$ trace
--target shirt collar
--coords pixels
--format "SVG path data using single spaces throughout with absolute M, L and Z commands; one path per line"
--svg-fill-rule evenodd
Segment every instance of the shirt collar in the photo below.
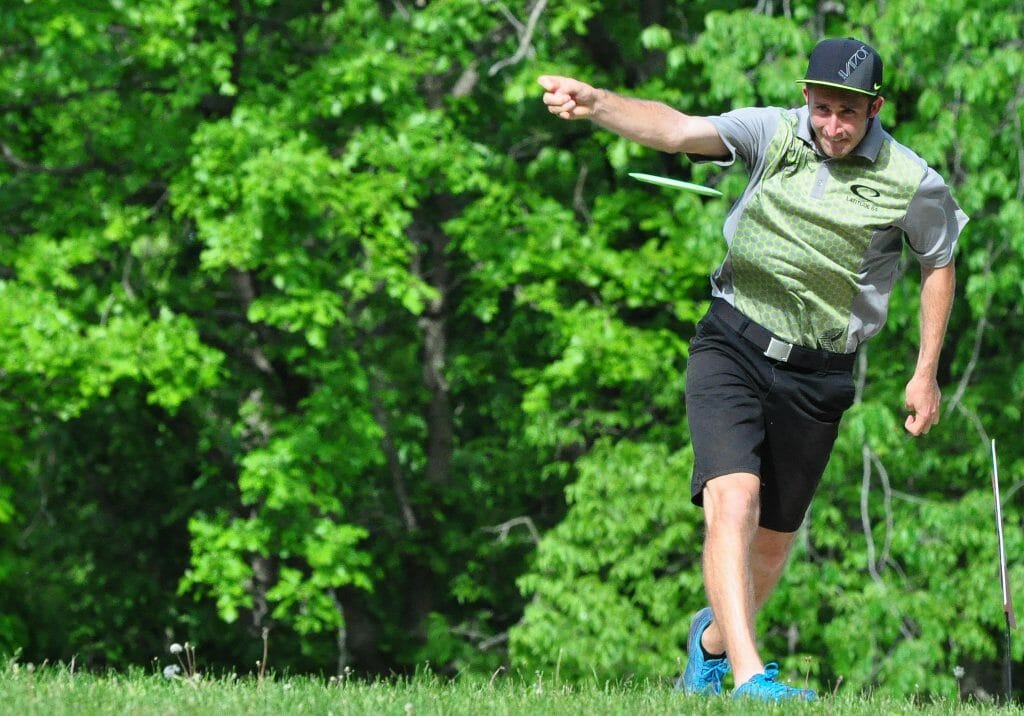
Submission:
M 884 132 L 879 119 L 876 117 L 871 120 L 866 134 L 850 154 L 865 158 L 873 162 L 877 159 L 880 150 L 884 142 Z M 797 136 L 812 148 L 817 154 L 821 154 L 814 142 L 810 121 L 810 111 L 806 104 L 796 109 L 798 119 L 797 128 Z

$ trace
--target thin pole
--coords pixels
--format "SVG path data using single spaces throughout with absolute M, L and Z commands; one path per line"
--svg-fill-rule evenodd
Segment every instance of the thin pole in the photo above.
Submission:
M 995 440 L 991 439 L 992 468 L 992 480 L 995 503 L 995 509 L 998 543 L 999 569 L 1004 613 L 1006 626 L 1005 631 L 1004 660 L 1004 680 L 1007 702 L 1012 701 L 1012 665 L 1011 642 L 1011 629 L 1016 628 L 1016 624 L 1008 575 L 1004 538 Z
M 1006 703 L 1012 702 L 1012 667 L 1011 644 L 1011 623 L 1013 619 L 1012 613 L 1006 613 L 1006 622 L 1004 652 L 1004 675 L 1006 694 Z

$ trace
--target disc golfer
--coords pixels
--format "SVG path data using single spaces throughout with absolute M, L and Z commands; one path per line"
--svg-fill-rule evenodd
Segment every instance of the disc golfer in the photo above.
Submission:
M 955 288 L 954 249 L 967 217 L 955 202 L 945 181 L 918 156 L 884 130 L 877 116 L 884 103 L 882 60 L 872 47 L 851 37 L 822 40 L 812 51 L 802 83 L 805 104 L 797 108 L 746 108 L 706 117 L 687 115 L 662 103 L 627 98 L 568 77 L 542 76 L 543 100 L 552 114 L 566 120 L 587 119 L 603 128 L 659 151 L 686 153 L 691 160 L 729 166 L 739 158 L 749 171 L 749 183 L 724 222 L 727 255 L 711 276 L 711 305 L 690 343 L 685 402 L 695 461 L 691 487 L 692 501 L 703 509 L 706 530 L 703 553 L 704 581 L 709 605 L 694 616 L 688 638 L 688 663 L 676 686 L 690 693 L 721 694 L 726 673 L 733 671 L 733 696 L 772 701 L 815 698 L 814 692 L 780 682 L 777 663 L 763 661 L 755 643 L 755 616 L 776 585 L 831 453 L 841 418 L 854 400 L 853 370 L 858 346 L 878 332 L 884 323 L 904 240 L 921 267 L 920 343 L 917 361 L 905 391 L 906 431 L 920 437 L 940 420 L 940 390 L 935 375 Z

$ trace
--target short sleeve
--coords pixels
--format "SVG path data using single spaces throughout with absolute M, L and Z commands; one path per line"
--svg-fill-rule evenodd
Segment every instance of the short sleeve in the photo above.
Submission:
M 911 202 L 901 227 L 906 233 L 909 245 L 921 264 L 933 268 L 943 267 L 952 261 L 960 234 L 969 219 L 954 200 L 946 183 L 933 169 L 928 168 Z
M 707 117 L 717 130 L 730 155 L 727 159 L 718 159 L 700 155 L 688 154 L 688 158 L 694 162 L 713 162 L 721 166 L 731 166 L 738 157 L 748 166 L 752 166 L 762 154 L 775 133 L 786 109 L 771 108 L 742 108 L 720 115 Z

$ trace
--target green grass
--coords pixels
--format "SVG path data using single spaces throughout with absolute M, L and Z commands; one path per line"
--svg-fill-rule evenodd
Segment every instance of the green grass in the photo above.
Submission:
M 654 714 L 823 714 L 835 715 L 922 714 L 1024 714 L 1021 706 L 1000 707 L 991 705 L 945 701 L 915 703 L 888 698 L 845 695 L 821 699 L 817 703 L 774 706 L 734 702 L 727 697 L 699 698 L 676 694 L 664 683 L 634 682 L 612 685 L 554 685 L 539 678 L 461 679 L 449 682 L 428 674 L 389 682 L 329 681 L 305 677 L 269 677 L 263 680 L 230 677 L 168 680 L 158 673 L 99 674 L 74 673 L 67 667 L 50 666 L 31 670 L 24 665 L 12 664 L 0 668 L 0 712 L 5 714 L 42 715 L 200 714 L 218 716 L 262 714 L 373 714 L 401 716 L 456 715 L 491 716 L 613 714 L 632 716 Z

